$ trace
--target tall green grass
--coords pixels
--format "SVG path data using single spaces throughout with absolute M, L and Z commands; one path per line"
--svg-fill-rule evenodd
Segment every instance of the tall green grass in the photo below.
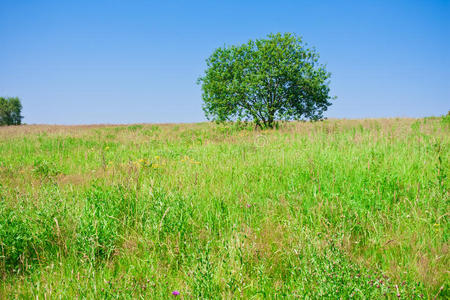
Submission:
M 416 119 L 332 120 L 314 123 L 289 123 L 276 130 L 256 131 L 241 124 L 220 125 L 206 124 L 65 127 L 61 126 L 25 126 L 0 129 L 0 297 L 89 298 L 168 298 L 175 289 L 181 293 L 178 297 L 211 299 L 230 298 L 417 298 L 449 297 L 449 201 L 449 117 Z

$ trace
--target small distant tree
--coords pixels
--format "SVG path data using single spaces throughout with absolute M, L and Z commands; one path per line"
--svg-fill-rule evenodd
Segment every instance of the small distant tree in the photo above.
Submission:
M 304 119 L 317 120 L 323 118 L 323 113 L 331 105 L 329 93 L 329 81 L 330 75 L 318 61 L 319 55 L 315 50 L 307 47 L 300 37 L 289 33 L 281 34 L 269 34 L 265 39 L 251 40 L 244 45 L 219 48 L 207 59 L 207 68 L 203 77 L 199 78 L 199 82 L 202 86 L 204 104 L 203 109 L 208 119 L 218 121 L 246 120 L 254 121 L 258 127 L 272 128 L 277 120 L 294 120 Z
M 20 125 L 23 117 L 21 114 L 22 106 L 19 98 L 15 97 L 8 97 L 6 98 L 0 97 L 0 125 Z

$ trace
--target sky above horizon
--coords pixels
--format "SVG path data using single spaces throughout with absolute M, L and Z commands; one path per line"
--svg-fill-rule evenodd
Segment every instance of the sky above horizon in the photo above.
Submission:
M 205 59 L 219 46 L 238 44 L 276 32 L 291 32 L 302 36 L 307 43 L 317 49 L 324 64 L 331 73 L 331 95 L 338 96 L 324 116 L 331 118 L 419 117 L 445 115 L 450 108 L 450 1 L 188 1 L 26 1 L 0 0 L 0 96 L 16 96 L 22 99 L 24 122 L 30 124 L 157 123 L 206 121 L 202 109 L 201 88 L 195 83 L 206 68 Z

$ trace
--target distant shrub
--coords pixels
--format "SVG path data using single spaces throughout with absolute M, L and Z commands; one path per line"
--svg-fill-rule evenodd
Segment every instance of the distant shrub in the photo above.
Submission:
M 6 98 L 0 97 L 0 126 L 3 125 L 20 125 L 23 117 L 21 114 L 22 106 L 20 101 L 19 98 L 15 97 L 8 97 Z

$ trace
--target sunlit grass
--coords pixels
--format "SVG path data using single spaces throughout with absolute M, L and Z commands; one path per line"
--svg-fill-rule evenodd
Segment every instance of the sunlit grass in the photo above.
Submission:
M 27 126 L 0 128 L 0 273 L 2 277 L 0 296 L 83 297 L 168 298 L 176 290 L 184 298 L 252 298 L 281 297 L 378 298 L 445 297 L 449 295 L 448 211 L 449 125 L 447 118 L 418 119 L 332 120 L 314 123 L 289 123 L 277 130 L 257 131 L 245 126 L 207 124 L 107 126 Z

